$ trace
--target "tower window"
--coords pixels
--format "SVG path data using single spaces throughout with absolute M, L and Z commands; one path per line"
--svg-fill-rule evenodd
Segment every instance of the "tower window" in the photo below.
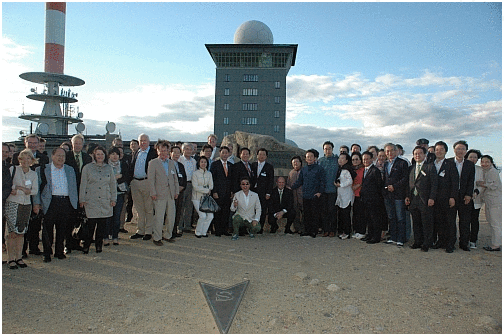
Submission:
M 242 106 L 242 110 L 245 111 L 256 111 L 257 109 L 257 103 L 243 103 Z
M 280 126 L 276 125 L 274 127 L 274 131 L 275 133 L 279 133 L 280 131 Z
M 229 132 L 225 131 L 224 133 L 223 131 L 223 137 L 225 137 L 229 135 Z
M 255 89 L 249 88 L 247 89 L 243 89 L 243 96 L 257 96 L 258 94 L 258 89 Z
M 229 118 L 225 117 L 223 123 L 224 121 L 224 125 L 228 125 L 229 123 Z
M 229 88 L 225 88 L 224 90 L 224 94 L 225 96 L 229 96 L 230 93 Z
M 249 74 L 245 74 L 243 78 L 243 81 L 246 82 L 258 82 L 258 75 Z
M 275 110 L 274 112 L 274 116 L 275 118 L 279 118 L 280 116 L 280 111 L 279 110 Z
M 275 98 L 275 103 L 278 104 L 282 101 L 281 100 L 280 98 L 282 97 L 277 96 Z
M 229 103 L 225 103 L 224 106 L 224 110 L 229 110 Z
M 229 74 L 225 74 L 225 78 L 224 81 L 226 82 L 230 82 L 230 75 Z
M 280 89 L 280 81 L 276 81 L 275 84 L 275 89 Z
M 257 123 L 257 118 L 253 117 L 246 117 L 242 118 L 242 124 L 245 125 L 256 125 Z

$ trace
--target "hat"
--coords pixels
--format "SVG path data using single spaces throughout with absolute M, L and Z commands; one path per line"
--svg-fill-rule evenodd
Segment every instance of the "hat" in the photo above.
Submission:
M 429 140 L 428 140 L 424 138 L 420 138 L 422 139 L 418 139 L 416 142 L 416 145 L 427 145 L 429 144 Z

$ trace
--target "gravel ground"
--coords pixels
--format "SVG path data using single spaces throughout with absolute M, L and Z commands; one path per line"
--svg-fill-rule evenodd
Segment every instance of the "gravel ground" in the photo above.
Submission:
M 482 247 L 490 243 L 490 228 L 486 222 L 481 222 L 479 249 L 466 252 L 457 249 L 452 255 L 438 249 L 425 252 L 382 244 L 369 245 L 354 239 L 346 240 L 324 237 L 301 237 L 297 235 L 265 234 L 254 239 L 242 237 L 236 242 L 227 237 L 196 238 L 188 233 L 174 243 L 158 247 L 150 241 L 129 240 L 127 234 L 121 234 L 120 246 L 104 247 L 104 253 L 96 254 L 93 247 L 88 255 L 73 253 L 66 259 L 43 263 L 41 257 L 33 256 L 26 260 L 29 268 L 12 270 L 3 264 L 2 333 L 203 333 L 207 334 L 219 332 L 199 285 L 200 281 L 223 287 L 231 286 L 248 279 L 250 284 L 228 333 L 458 333 L 502 333 L 502 265 L 500 252 L 485 252 Z M 134 227 L 128 223 L 125 228 L 133 233 Z

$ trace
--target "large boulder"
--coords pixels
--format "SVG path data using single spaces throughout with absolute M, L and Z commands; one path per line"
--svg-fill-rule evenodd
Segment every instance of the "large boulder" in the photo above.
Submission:
M 252 162 L 256 161 L 256 153 L 259 148 L 264 148 L 268 150 L 268 157 L 267 162 L 271 163 L 274 167 L 276 176 L 287 176 L 292 167 L 290 161 L 293 156 L 300 155 L 303 159 L 306 151 L 297 147 L 280 142 L 271 136 L 255 134 L 246 132 L 236 131 L 236 132 L 225 137 L 222 141 L 222 145 L 228 145 L 230 142 L 233 146 L 233 154 L 238 157 L 241 148 L 246 147 L 250 149 L 251 153 L 250 161 Z

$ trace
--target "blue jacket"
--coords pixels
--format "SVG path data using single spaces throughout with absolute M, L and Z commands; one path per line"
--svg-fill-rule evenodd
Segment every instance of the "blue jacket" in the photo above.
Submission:
M 37 167 L 36 170 L 39 179 L 39 187 L 42 183 L 41 173 L 45 174 L 47 183 L 43 189 L 44 190 L 39 189 L 39 193 L 34 196 L 33 203 L 38 205 L 42 205 L 42 209 L 44 214 L 46 214 L 49 208 L 52 198 L 52 183 L 51 164 L 47 164 L 45 167 L 44 172 L 39 171 L 41 167 Z M 71 204 L 74 209 L 77 209 L 78 197 L 76 178 L 75 171 L 71 166 L 64 164 L 64 167 L 67 179 L 69 196 Z
M 337 193 L 337 188 L 334 184 L 339 167 L 338 160 L 338 156 L 333 154 L 333 156 L 329 157 L 324 156 L 319 159 L 319 164 L 324 168 L 325 174 L 325 193 Z
M 323 193 L 325 189 L 325 177 L 324 168 L 317 164 L 313 164 L 302 167 L 299 177 L 295 183 L 292 187 L 292 189 L 296 189 L 301 186 L 303 186 L 303 199 L 313 199 L 316 193 Z

